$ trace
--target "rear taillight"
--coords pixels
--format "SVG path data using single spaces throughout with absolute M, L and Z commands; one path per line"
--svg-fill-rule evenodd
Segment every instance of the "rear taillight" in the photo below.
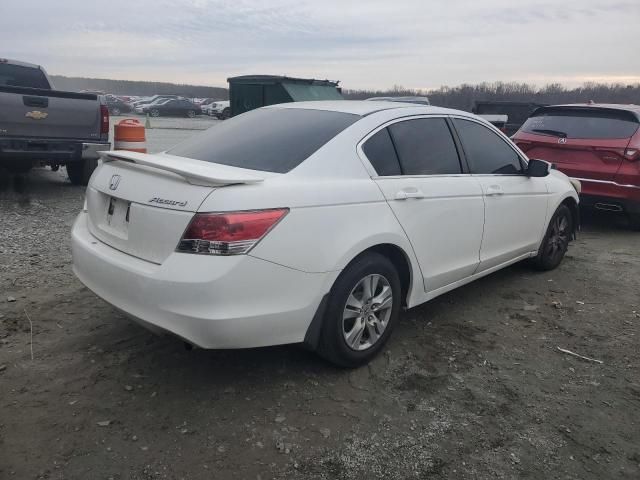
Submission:
M 100 131 L 101 135 L 107 134 L 108 136 L 109 130 L 109 114 L 108 107 L 105 105 L 101 105 L 100 108 L 101 123 L 100 124 Z
M 186 230 L 177 248 L 177 252 L 219 255 L 232 255 L 245 254 L 252 248 L 288 213 L 289 209 L 271 209 L 267 210 L 223 213 L 199 213 L 194 216 Z

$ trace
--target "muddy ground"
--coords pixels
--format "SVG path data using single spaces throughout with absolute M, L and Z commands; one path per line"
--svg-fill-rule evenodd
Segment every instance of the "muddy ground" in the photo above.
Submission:
M 588 216 L 583 231 L 559 269 L 546 273 L 533 272 L 525 264 L 511 267 L 405 313 L 385 352 L 368 367 L 352 371 L 335 369 L 312 354 L 294 346 L 241 351 L 187 351 L 177 339 L 157 337 L 126 319 L 82 286 L 70 271 L 69 228 L 83 201 L 83 189 L 69 185 L 63 172 L 34 171 L 24 182 L 2 179 L 0 197 L 0 479 L 375 479 L 482 479 L 487 478 L 640 479 L 640 234 L 627 230 L 623 221 Z M 602 364 L 582 360 L 559 352 L 557 346 L 600 360 Z

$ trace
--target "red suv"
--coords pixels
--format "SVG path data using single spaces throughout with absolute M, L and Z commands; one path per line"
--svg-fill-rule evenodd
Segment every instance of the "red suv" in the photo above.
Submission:
M 529 157 L 553 162 L 558 169 L 582 183 L 581 205 L 614 212 L 622 212 L 627 214 L 634 228 L 640 229 L 640 106 L 616 104 L 578 104 L 541 107 L 534 112 L 511 138 Z

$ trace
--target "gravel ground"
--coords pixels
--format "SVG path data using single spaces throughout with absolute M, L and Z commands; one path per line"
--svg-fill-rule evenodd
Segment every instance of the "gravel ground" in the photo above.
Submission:
M 186 351 L 177 339 L 155 336 L 132 323 L 82 286 L 72 275 L 68 231 L 83 201 L 83 188 L 71 186 L 63 173 L 38 168 L 23 180 L 0 176 L 0 390 L 0 479 L 374 479 L 482 479 L 487 478 L 640 479 L 640 357 L 637 343 L 640 330 L 640 234 L 628 231 L 622 222 L 603 217 L 587 217 L 581 234 L 556 272 L 538 273 L 518 264 L 404 313 L 385 352 L 370 365 L 354 371 L 338 370 L 296 346 L 237 351 Z M 602 365 L 558 352 L 557 346 L 600 360 Z

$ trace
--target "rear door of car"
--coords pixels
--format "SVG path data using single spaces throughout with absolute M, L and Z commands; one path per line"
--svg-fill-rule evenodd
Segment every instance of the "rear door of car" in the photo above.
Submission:
M 525 162 L 509 140 L 484 124 L 472 119 L 459 117 L 452 120 L 462 145 L 465 157 L 471 173 L 482 187 L 485 208 L 483 237 L 478 272 L 494 267 L 537 249 L 546 225 L 548 202 L 548 191 L 545 179 L 529 177 L 525 174 Z
M 633 113 L 620 110 L 586 106 L 545 107 L 535 112 L 525 123 L 514 139 L 520 148 L 531 158 L 542 159 L 553 163 L 570 177 L 606 181 L 611 181 L 623 162 L 626 149 L 632 136 L 638 130 L 639 122 Z
M 410 240 L 422 271 L 426 291 L 433 291 L 472 275 L 478 266 L 484 219 L 484 208 L 481 188 L 478 182 L 463 169 L 456 143 L 451 133 L 449 121 L 444 117 L 429 116 L 397 120 L 370 134 L 359 146 L 360 153 L 369 160 L 377 174 L 374 178 Z

